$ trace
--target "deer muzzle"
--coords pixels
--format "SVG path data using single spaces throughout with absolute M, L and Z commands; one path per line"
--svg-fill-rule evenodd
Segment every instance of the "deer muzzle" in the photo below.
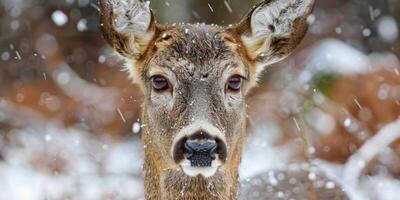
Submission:
M 202 175 L 207 177 L 212 176 L 223 163 L 225 163 L 227 155 L 227 148 L 226 144 L 222 138 L 221 140 L 221 136 L 212 135 L 207 132 L 203 131 L 196 131 L 198 132 L 181 137 L 174 143 L 173 152 L 173 157 L 176 164 L 180 165 L 184 172 L 188 175 L 193 176 Z
M 212 161 L 216 159 L 217 142 L 210 140 L 202 141 L 204 140 L 187 140 L 184 146 L 186 153 L 187 159 L 190 160 L 192 168 L 193 167 L 210 167 L 212 163 Z

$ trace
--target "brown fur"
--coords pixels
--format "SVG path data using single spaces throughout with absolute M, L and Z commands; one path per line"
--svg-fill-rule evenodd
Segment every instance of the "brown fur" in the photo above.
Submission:
M 242 35 L 250 38 L 255 37 L 250 29 L 251 18 L 256 9 L 252 10 L 245 20 L 237 25 L 230 28 L 201 24 L 193 25 L 189 24 L 163 25 L 155 23 L 151 12 L 140 12 L 127 10 L 126 17 L 130 19 L 132 13 L 151 13 L 152 20 L 147 31 L 135 32 L 134 38 L 127 39 L 138 44 L 127 43 L 126 35 L 116 32 L 113 26 L 113 13 L 108 2 L 113 0 L 102 0 L 102 16 L 103 32 L 106 39 L 117 52 L 136 65 L 127 69 L 138 73 L 133 75 L 142 87 L 146 96 L 143 105 L 142 121 L 144 126 L 142 135 L 145 146 L 145 161 L 144 165 L 145 185 L 145 198 L 150 200 L 195 199 L 209 199 L 224 200 L 237 199 L 238 191 L 238 169 L 246 134 L 246 100 L 248 92 L 256 85 L 257 76 L 264 66 L 259 64 L 285 57 L 294 49 L 306 32 L 307 26 L 305 21 L 313 4 L 313 0 L 298 1 L 290 6 L 301 4 L 306 4 L 304 11 L 297 11 L 291 7 L 278 8 L 281 12 L 273 23 L 279 22 L 278 18 L 283 18 L 289 9 L 299 15 L 293 22 L 287 23 L 289 32 L 283 35 L 263 35 L 265 41 L 274 40 L 268 47 L 265 42 L 255 50 L 267 52 L 270 57 L 254 57 L 254 47 L 249 46 L 242 41 Z M 209 124 L 222 132 L 226 140 L 227 152 L 226 161 L 215 174 L 208 178 L 201 176 L 192 177 L 184 173 L 179 164 L 173 158 L 171 151 L 174 144 L 174 140 L 184 128 L 199 122 Z M 155 72 L 169 78 L 172 87 L 169 91 L 161 93 L 154 92 L 150 76 Z M 238 92 L 228 92 L 225 87 L 228 78 L 238 74 L 244 77 L 242 89 Z M 144 6 L 142 1 L 134 0 L 129 3 L 132 8 L 138 5 Z M 265 6 L 281 0 L 267 0 L 257 6 Z M 147 43 L 140 43 L 141 39 L 151 34 L 153 38 Z M 281 27 L 281 24 L 274 24 L 275 27 Z M 129 45 L 142 47 L 136 49 Z

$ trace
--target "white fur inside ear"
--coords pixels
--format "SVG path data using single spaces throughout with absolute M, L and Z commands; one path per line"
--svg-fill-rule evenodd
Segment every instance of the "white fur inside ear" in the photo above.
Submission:
M 269 3 L 259 7 L 253 13 L 251 17 L 251 25 L 253 37 L 274 36 L 281 36 L 289 34 L 293 31 L 293 23 L 296 19 L 305 15 L 311 10 L 314 0 L 274 0 Z
M 140 0 L 109 0 L 109 4 L 110 3 L 113 10 L 114 16 L 114 23 L 113 23 L 115 30 L 121 33 L 126 34 L 133 34 L 133 35 L 146 33 L 150 25 L 151 21 L 151 13 L 149 5 L 149 2 L 144 1 Z
M 315 0 L 272 0 L 267 3 L 263 3 L 252 12 L 250 22 L 251 30 L 251 34 L 243 34 L 241 38 L 247 50 L 247 52 L 250 58 L 259 61 L 256 63 L 256 73 L 258 77 L 266 66 L 277 62 L 285 58 L 291 52 L 289 51 L 284 53 L 276 54 L 273 47 L 271 46 L 274 39 L 287 37 L 288 38 L 296 36 L 292 34 L 299 34 L 295 28 L 295 24 L 296 20 L 301 18 L 304 19 L 311 11 L 314 4 Z M 286 48 L 282 46 L 278 48 Z

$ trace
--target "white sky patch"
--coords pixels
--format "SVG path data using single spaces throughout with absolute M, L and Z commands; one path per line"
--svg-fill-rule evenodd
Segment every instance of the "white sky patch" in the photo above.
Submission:
M 59 10 L 55 10 L 51 16 L 52 21 L 58 26 L 62 26 L 66 24 L 68 21 L 68 16 L 63 12 Z

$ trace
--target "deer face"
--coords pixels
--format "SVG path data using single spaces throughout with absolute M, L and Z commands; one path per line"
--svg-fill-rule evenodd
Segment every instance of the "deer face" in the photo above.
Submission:
M 210 177 L 216 174 L 217 170 L 224 171 L 237 167 L 245 134 L 246 114 L 246 94 L 256 83 L 257 77 L 267 65 L 280 60 L 287 56 L 300 41 L 306 30 L 306 16 L 310 13 L 313 0 L 285 0 L 265 1 L 256 6 L 243 21 L 235 26 L 227 28 L 216 26 L 179 24 L 174 26 L 157 24 L 147 3 L 137 0 L 105 0 L 101 2 L 102 12 L 102 25 L 104 36 L 117 52 L 125 58 L 130 76 L 141 85 L 146 97 L 144 103 L 143 118 L 146 128 L 143 134 L 145 145 L 151 145 L 159 158 L 157 162 L 164 168 L 182 170 L 186 175 Z
M 144 64 L 144 68 L 141 72 L 141 79 L 144 85 L 147 98 L 145 111 L 149 121 L 152 125 L 152 140 L 160 142 L 160 149 L 173 164 L 181 166 L 184 172 L 189 175 L 196 176 L 200 174 L 207 176 L 213 175 L 221 164 L 226 162 L 229 153 L 237 144 L 245 123 L 245 99 L 250 77 L 249 66 L 241 57 L 237 51 L 237 45 L 227 39 L 228 35 L 222 28 L 203 25 L 179 25 L 165 30 L 161 36 L 156 39 L 152 57 Z

